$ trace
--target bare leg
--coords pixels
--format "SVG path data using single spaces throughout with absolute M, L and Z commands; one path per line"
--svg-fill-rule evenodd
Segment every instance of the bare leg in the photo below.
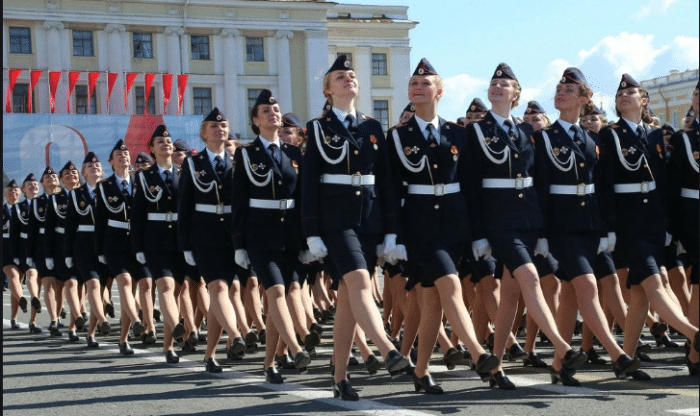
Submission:
M 74 331 L 75 329 L 75 319 L 81 314 L 80 309 L 80 304 L 78 292 L 78 284 L 77 280 L 73 279 L 68 279 L 64 285 L 67 295 L 67 301 L 71 314 L 71 318 L 69 326 L 69 330 Z
M 228 334 L 229 338 L 236 338 L 241 336 L 236 326 L 236 312 L 235 312 L 228 295 L 229 291 L 226 281 L 219 279 L 207 284 L 209 290 L 211 303 L 209 309 L 209 313 L 207 317 L 207 350 L 205 358 L 214 358 L 216 346 L 220 338 L 222 329 Z
M 680 303 L 681 307 L 686 315 L 689 316 L 688 310 L 690 302 L 691 295 L 687 285 L 687 278 L 685 271 L 682 267 L 676 267 L 668 271 L 669 282 L 671 287 Z
M 404 312 L 405 316 L 409 316 L 412 318 L 405 321 L 403 338 L 402 342 L 401 351 L 402 355 L 408 356 L 413 345 L 419 330 L 419 325 L 422 318 L 422 314 L 420 308 L 420 304 L 418 296 L 418 286 L 416 286 L 411 290 L 409 291 L 405 310 Z
M 351 351 L 351 348 L 355 333 L 354 329 L 356 324 L 351 307 L 351 302 L 348 291 L 345 277 L 339 283 L 337 307 L 333 330 L 334 347 L 333 354 L 335 368 L 334 377 L 334 382 L 338 383 L 343 380 L 347 379 L 347 366 Z
M 247 313 L 252 319 L 258 332 L 266 328 L 262 318 L 260 298 L 259 285 L 257 277 L 252 276 L 248 278 L 244 291 L 245 301 L 245 308 Z
M 452 274 L 440 278 L 435 281 L 435 286 L 439 293 L 439 298 L 446 317 L 453 330 L 463 342 L 473 357 L 477 358 L 485 352 L 478 341 L 475 334 L 472 322 L 462 298 L 458 276 Z M 429 304 L 424 301 L 424 305 Z
M 175 295 L 176 283 L 174 277 L 160 277 L 156 281 L 156 286 L 158 290 L 159 302 L 163 317 L 165 340 L 170 338 L 170 342 L 164 342 L 164 353 L 172 349 L 172 331 L 179 321 L 179 311 Z
M 146 331 L 155 331 L 155 328 L 153 316 L 153 312 L 154 306 L 152 296 L 153 278 L 141 278 L 138 282 L 140 303 L 142 312 L 143 322 L 146 328 Z
M 100 284 L 99 279 L 89 279 L 85 284 L 87 291 L 87 297 L 90 304 L 90 325 L 88 329 L 88 336 L 95 337 L 95 329 L 97 324 L 106 321 L 104 313 Z
M 241 289 L 240 280 L 234 279 L 229 290 L 229 296 L 231 304 L 235 312 L 236 319 L 241 333 L 246 334 L 250 332 L 250 327 L 249 327 L 245 318 L 245 309 L 242 302 L 241 295 Z M 230 334 L 227 330 L 227 334 L 231 335 Z M 227 329 L 224 327 L 225 331 Z M 232 340 L 229 338 L 230 342 Z
M 405 278 L 399 274 L 392 277 L 390 283 L 392 287 L 391 291 L 392 295 L 392 319 L 391 336 L 398 339 L 400 331 L 405 319 L 405 311 L 408 300 L 407 298 L 408 292 L 404 289 L 407 282 L 407 278 Z M 386 300 L 385 302 L 385 308 L 387 307 Z
M 440 293 L 437 287 L 422 288 L 422 301 L 420 325 L 418 329 L 419 333 L 418 356 L 414 372 L 417 377 L 421 378 L 429 373 L 429 363 L 432 352 L 437 339 L 439 329 L 442 325 L 443 310 L 440 300 Z
M 303 341 L 309 334 L 309 330 L 306 324 L 306 319 L 301 297 L 301 289 L 298 282 L 292 282 L 289 291 L 286 296 L 286 305 L 288 309 L 288 314 L 290 314 L 291 324 L 290 329 L 295 330 L 300 335 Z M 282 335 L 284 331 L 280 329 L 280 334 Z M 287 340 L 282 336 L 283 340 L 287 343 Z
M 53 322 L 58 320 L 58 315 L 56 297 L 55 286 L 52 281 L 55 278 L 51 277 L 45 277 L 41 279 L 41 284 L 44 290 L 44 301 L 51 320 Z

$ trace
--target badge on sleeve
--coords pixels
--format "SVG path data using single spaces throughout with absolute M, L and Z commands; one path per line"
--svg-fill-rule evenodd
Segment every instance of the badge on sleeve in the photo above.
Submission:
M 291 162 L 292 166 L 295 170 L 295 172 L 298 176 L 299 172 L 299 165 L 297 161 L 296 160 L 292 160 Z
M 696 151 L 694 151 L 693 154 L 694 159 L 697 160 L 698 160 L 700 156 L 700 152 Z
M 452 145 L 450 150 L 453 155 L 453 159 L 455 162 L 458 161 L 459 157 L 459 151 L 456 145 Z
M 370 141 L 373 145 L 374 150 L 378 150 L 377 139 L 375 135 L 370 135 Z

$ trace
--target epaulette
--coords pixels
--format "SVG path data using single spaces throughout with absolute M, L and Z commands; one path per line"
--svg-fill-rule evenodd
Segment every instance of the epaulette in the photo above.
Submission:
M 373 118 L 365 114 L 363 114 L 363 118 L 366 119 L 373 119 Z
M 619 124 L 614 123 L 614 124 L 609 125 L 608 127 L 612 128 L 616 128 L 620 127 Z

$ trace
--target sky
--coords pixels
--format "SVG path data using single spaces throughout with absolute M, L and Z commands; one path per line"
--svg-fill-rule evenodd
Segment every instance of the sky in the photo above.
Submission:
M 409 19 L 420 23 L 410 32 L 411 46 L 411 72 L 423 56 L 429 60 L 445 82 L 445 94 L 438 107 L 439 114 L 446 119 L 454 120 L 463 115 L 472 99 L 479 96 L 487 105 L 486 88 L 499 62 L 506 62 L 511 66 L 523 89 L 520 106 L 513 110 L 514 115 L 521 117 L 529 100 L 538 100 L 553 120 L 558 116 L 553 104 L 554 89 L 565 68 L 575 66 L 583 72 L 594 92 L 594 102 L 615 118 L 612 97 L 622 74 L 627 72 L 638 81 L 668 75 L 671 70 L 682 71 L 699 68 L 699 2 L 695 0 L 591 0 L 584 2 L 545 0 L 526 1 L 420 0 L 335 0 L 342 3 L 408 6 Z

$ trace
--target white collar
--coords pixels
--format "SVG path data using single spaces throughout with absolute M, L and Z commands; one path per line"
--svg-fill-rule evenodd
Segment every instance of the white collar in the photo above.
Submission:
M 88 184 L 90 183 L 86 183 L 87 189 L 89 192 L 90 193 L 91 193 L 95 191 L 96 187 L 93 187 Z
M 332 110 L 341 122 L 345 122 L 345 120 L 348 114 L 350 114 L 338 108 L 332 106 Z M 357 121 L 356 109 L 353 115 Z
M 571 127 L 575 125 L 567 121 L 561 120 L 563 119 L 558 119 L 557 121 L 562 127 L 567 134 L 572 138 L 574 137 L 573 133 L 570 132 Z
M 120 184 L 124 181 L 126 181 L 129 185 L 130 183 L 130 175 L 126 175 L 128 176 L 125 178 L 120 177 L 119 175 L 115 173 L 115 177 L 117 178 L 118 184 Z
M 517 124 L 512 118 L 513 117 L 505 118 L 497 114 L 492 110 L 491 110 L 489 111 L 499 125 L 501 127 L 505 129 L 504 124 L 505 120 L 510 120 L 513 125 L 514 129 Z
M 641 125 L 642 125 L 641 123 L 639 124 L 633 122 L 623 117 L 622 118 L 623 120 L 627 122 L 630 127 L 635 134 L 637 133 L 637 128 Z
M 225 161 L 225 149 L 220 153 L 215 153 L 210 149 L 207 147 L 205 147 L 205 151 L 206 151 L 211 162 L 215 162 L 214 161 L 217 155 L 218 156 L 220 157 L 222 161 Z
M 427 129 L 429 124 L 434 126 L 435 131 L 436 133 L 440 131 L 439 128 L 439 118 L 437 114 L 431 121 L 428 121 L 424 120 L 417 115 L 415 115 L 416 122 L 417 122 L 420 128 L 421 132 L 424 132 L 424 134 L 427 138 L 428 134 Z
M 171 167 L 168 169 L 166 169 L 162 167 L 156 163 L 158 170 L 161 175 L 163 175 L 166 170 L 171 172 L 172 174 L 173 172 L 173 166 L 171 163 Z
M 270 145 L 273 144 L 277 145 L 278 148 L 281 148 L 279 139 L 278 139 L 274 141 L 270 141 L 262 136 L 260 135 L 258 136 L 262 143 L 266 151 L 267 151 Z

